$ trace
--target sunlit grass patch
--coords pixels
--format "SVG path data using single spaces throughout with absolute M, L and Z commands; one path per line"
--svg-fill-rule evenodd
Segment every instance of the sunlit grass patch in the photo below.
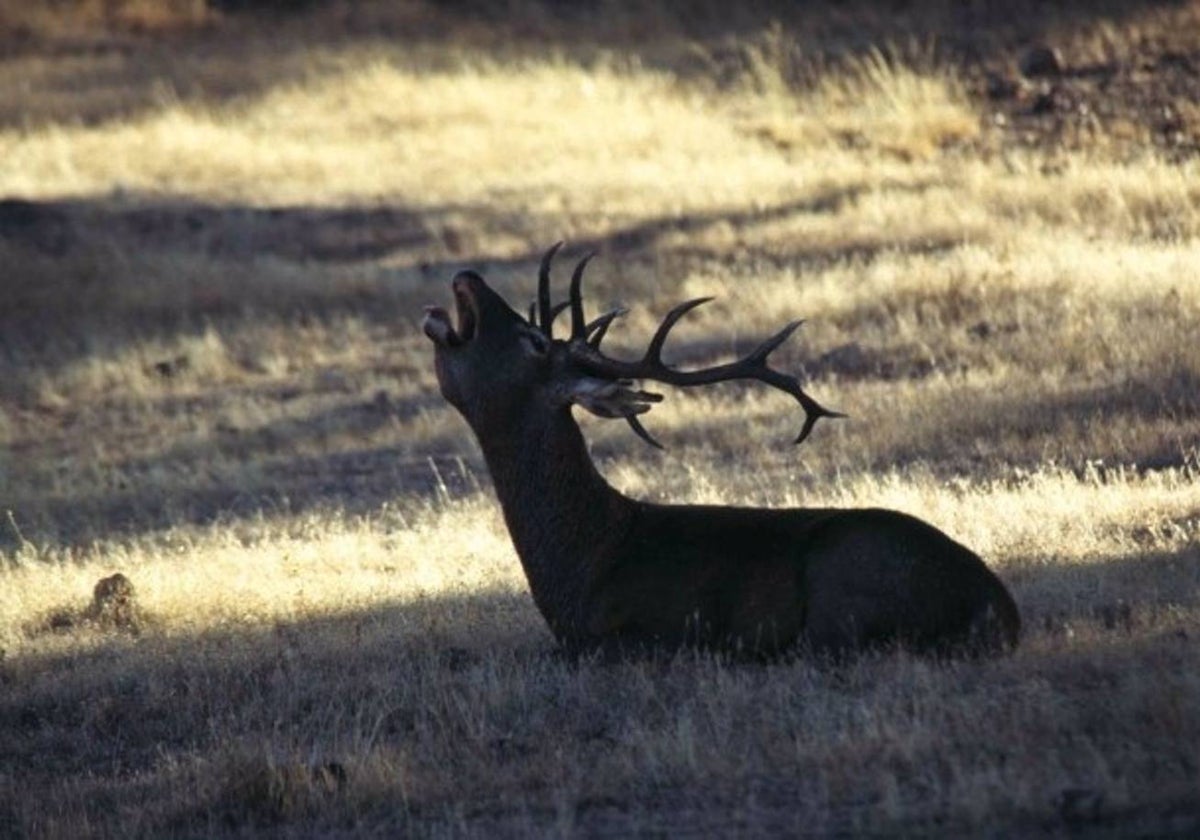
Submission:
M 98 544 L 80 550 L 60 550 L 27 542 L 8 557 L 3 623 L 7 650 L 14 653 L 37 640 L 21 642 L 23 632 L 56 609 L 86 604 L 98 579 L 119 571 L 133 581 L 141 607 L 158 622 L 158 631 L 169 635 L 199 633 L 222 627 L 258 625 L 275 621 L 303 621 L 371 607 L 489 591 L 515 591 L 521 587 L 520 570 L 490 500 L 472 497 L 437 507 L 406 505 L 367 519 L 340 515 L 334 511 L 297 516 L 263 517 L 242 524 L 223 523 L 207 528 L 171 528 L 149 539 Z
M 680 93 L 667 79 L 651 73 L 601 68 L 590 71 L 564 63 L 493 66 L 466 63 L 458 70 L 415 71 L 390 63 L 370 62 L 274 91 L 257 100 L 214 111 L 172 104 L 130 123 L 112 126 L 43 129 L 27 135 L 10 131 L 0 140 L 6 162 L 0 181 L 6 190 L 29 196 L 121 190 L 231 198 L 255 204 L 309 200 L 316 190 L 324 203 L 394 197 L 420 207 L 460 201 L 503 200 L 525 211 L 558 212 L 602 200 L 620 207 L 670 185 L 683 203 L 712 203 L 748 187 L 760 190 L 785 179 L 788 166 L 744 139 L 700 98 Z M 546 205 L 551 195 L 569 195 L 567 207 Z M 510 167 L 512 160 L 537 161 L 537 167 Z
M 800 155 L 827 146 L 867 149 L 907 159 L 927 159 L 944 148 L 974 139 L 980 132 L 980 117 L 953 70 L 927 57 L 898 58 L 895 53 L 876 49 L 851 59 L 835 72 L 820 73 L 805 65 L 804 58 L 782 30 L 772 29 L 756 44 L 747 49 L 746 83 L 762 97 L 744 111 L 757 134 L 783 149 Z
M 160 620 L 162 633 L 199 632 L 221 625 L 303 620 L 376 606 L 489 591 L 522 592 L 523 577 L 491 494 L 471 494 L 457 501 L 402 503 L 370 516 L 349 516 L 333 511 L 275 515 L 199 528 L 179 526 L 142 539 L 98 543 L 88 548 L 64 550 L 27 541 L 8 555 L 3 622 L 9 651 L 21 651 L 20 628 L 35 617 L 76 601 L 85 603 L 97 579 L 119 571 L 135 583 L 141 605 Z M 642 496 L 660 483 L 684 485 L 688 501 L 793 506 L 893 507 L 928 519 L 976 549 L 1002 570 L 1040 564 L 1088 563 L 1116 555 L 1183 550 L 1200 540 L 1200 489 L 1195 466 L 1142 474 L 1130 467 L 1097 465 L 1081 476 L 1061 469 L 1039 470 L 975 485 L 966 478 L 947 481 L 919 468 L 879 476 L 847 478 L 830 486 L 793 481 L 778 472 L 744 471 L 728 475 L 688 459 L 671 459 L 655 468 L 624 458 L 605 468 L 624 491 Z
M 852 137 L 926 159 L 943 145 L 968 136 L 974 117 L 951 77 L 914 69 L 877 53 L 843 74 L 829 74 L 814 91 L 744 90 L 714 92 L 618 59 L 585 68 L 561 59 L 502 64 L 464 56 L 459 65 L 424 70 L 384 58 L 334 61 L 336 67 L 248 100 L 214 108 L 170 101 L 127 123 L 10 130 L 1 135 L 0 187 L 26 197 L 126 192 L 236 200 L 253 205 L 312 200 L 316 194 L 323 204 L 395 198 L 421 208 L 456 202 L 496 201 L 527 213 L 579 213 L 599 206 L 616 215 L 668 213 L 720 208 L 752 194 L 759 205 L 773 203 L 807 186 L 850 182 L 864 154 Z M 743 130 L 764 112 L 798 126 L 788 144 L 803 159 L 786 154 Z M 877 178 L 896 173 L 894 166 L 876 163 Z M 512 160 L 537 162 L 533 167 L 509 167 Z

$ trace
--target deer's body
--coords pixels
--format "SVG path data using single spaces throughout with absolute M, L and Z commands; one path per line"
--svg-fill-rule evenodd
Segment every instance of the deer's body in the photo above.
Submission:
M 431 310 L 425 329 L 438 346 L 437 371 L 444 395 L 465 415 L 481 445 L 511 535 L 537 605 L 559 642 L 573 650 L 700 646 L 766 656 L 797 646 L 832 656 L 897 643 L 928 653 L 997 653 L 1017 644 L 1020 615 L 1005 587 L 975 554 L 927 523 L 898 512 L 874 509 L 773 509 L 651 504 L 627 498 L 610 487 L 593 465 L 569 406 L 579 403 L 603 416 L 633 417 L 655 396 L 631 390 L 627 378 L 596 378 L 605 356 L 594 362 L 576 327 L 571 343 L 551 340 L 548 325 L 554 318 L 543 309 L 544 340 L 533 337 L 532 329 L 475 275 L 466 272 L 454 280 L 461 327 L 456 333 L 442 310 Z M 809 415 L 802 438 L 818 416 L 832 415 L 798 394 Z M 768 379 L 757 366 L 740 370 L 739 376 Z M 670 315 L 651 346 L 660 345 L 673 320 Z M 629 366 L 628 373 L 648 376 L 647 368 Z M 572 288 L 573 308 L 578 300 L 578 278 Z M 671 381 L 665 367 L 654 377 Z

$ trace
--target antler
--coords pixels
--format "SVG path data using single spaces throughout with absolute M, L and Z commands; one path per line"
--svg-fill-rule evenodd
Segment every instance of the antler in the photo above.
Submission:
M 713 298 L 705 297 L 684 301 L 669 311 L 655 332 L 642 359 L 632 362 L 617 360 L 603 354 L 598 347 L 612 321 L 624 313 L 624 309 L 615 309 L 588 323 L 584 316 L 581 287 L 585 267 L 594 254 L 589 254 L 580 261 L 572 275 L 568 303 L 571 314 L 570 356 L 577 364 L 590 374 L 617 381 L 623 388 L 634 380 L 649 380 L 682 387 L 688 387 L 742 379 L 757 380 L 787 393 L 798 401 L 805 413 L 805 420 L 794 443 L 799 444 L 807 438 L 819 419 L 846 417 L 842 413 L 826 409 L 803 390 L 798 379 L 769 366 L 768 358 L 804 321 L 798 320 L 790 323 L 761 343 L 745 357 L 729 363 L 692 371 L 681 371 L 664 363 L 660 355 L 670 331 L 685 314 Z M 558 243 L 549 250 L 543 259 L 539 276 L 538 307 L 541 318 L 541 330 L 550 338 L 553 319 L 563 308 L 550 306 L 549 279 L 550 262 L 562 243 Z M 648 433 L 636 417 L 649 407 L 645 405 L 636 412 L 621 413 L 634 431 L 652 446 L 663 448 Z M 657 396 L 638 391 L 642 402 Z

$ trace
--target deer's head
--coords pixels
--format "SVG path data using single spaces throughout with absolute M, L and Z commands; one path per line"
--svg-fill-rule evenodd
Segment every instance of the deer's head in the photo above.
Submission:
M 550 297 L 550 265 L 562 242 L 545 253 L 540 266 L 537 298 L 526 319 L 516 312 L 473 271 L 461 271 L 451 282 L 457 313 L 457 328 L 444 308 L 428 306 L 422 328 L 435 345 L 436 371 L 442 395 L 456 407 L 479 433 L 495 422 L 520 422 L 530 411 L 565 410 L 574 403 L 601 417 L 625 419 L 642 440 L 661 448 L 637 419 L 663 397 L 640 389 L 634 383 L 646 380 L 687 387 L 737 379 L 755 379 L 791 394 L 805 411 L 805 421 L 795 443 L 805 440 L 819 418 L 844 416 L 824 408 L 802 390 L 798 380 L 768 366 L 767 358 L 802 322 L 793 321 L 739 361 L 693 371 L 681 371 L 664 364 L 660 355 L 670 329 L 684 314 L 712 298 L 699 298 L 679 304 L 666 315 L 639 361 L 620 361 L 603 354 L 599 347 L 611 323 L 625 311 L 617 308 L 588 322 L 584 314 L 581 289 L 584 270 L 591 255 L 578 262 L 572 276 L 568 301 L 553 305 Z M 563 340 L 553 337 L 553 322 L 564 309 L 570 312 L 570 335 Z

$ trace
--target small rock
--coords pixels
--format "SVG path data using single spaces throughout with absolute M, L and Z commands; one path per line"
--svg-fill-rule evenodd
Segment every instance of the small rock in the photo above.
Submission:
M 967 334 L 978 340 L 986 340 L 1002 334 L 1011 334 L 1019 331 L 1019 325 L 1014 322 L 995 323 L 987 320 L 982 320 L 966 328 Z
M 977 323 L 967 328 L 967 333 L 974 338 L 981 340 L 987 340 L 995 331 L 991 323 L 985 320 Z
M 190 358 L 185 353 L 172 358 L 159 361 L 153 364 L 153 368 L 156 374 L 164 378 L 172 378 L 190 367 Z
M 1056 49 L 1040 43 L 1029 48 L 1019 57 L 1018 68 L 1021 74 L 1027 78 L 1049 78 L 1061 76 L 1066 66 L 1060 52 Z

